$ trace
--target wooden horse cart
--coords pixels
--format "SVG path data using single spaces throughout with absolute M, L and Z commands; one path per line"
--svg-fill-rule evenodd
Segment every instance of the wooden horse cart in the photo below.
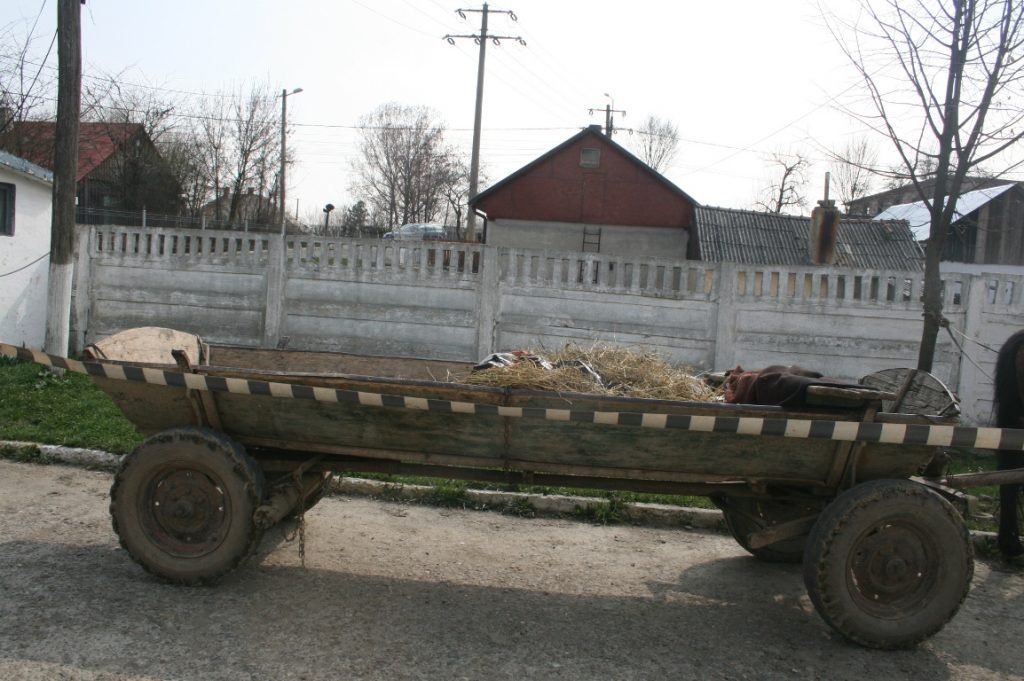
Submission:
M 82 362 L 0 344 L 1 354 L 88 374 L 148 438 L 124 459 L 110 492 L 113 525 L 125 550 L 148 571 L 170 581 L 188 584 L 209 582 L 235 567 L 254 550 L 263 532 L 285 517 L 303 512 L 319 499 L 332 471 L 404 473 L 493 482 L 703 495 L 715 500 L 737 542 L 760 560 L 802 562 L 805 582 L 814 606 L 829 625 L 858 644 L 880 648 L 908 647 L 936 633 L 959 610 L 973 575 L 973 551 L 964 520 L 967 499 L 957 488 L 1024 479 L 1024 471 L 946 477 L 940 447 L 1024 448 L 1024 430 L 957 427 L 955 416 L 885 410 L 905 396 L 874 388 L 809 390 L 808 407 L 790 411 L 779 407 L 613 397 L 472 386 L 448 380 L 467 373 L 470 365 L 448 362 L 205 345 L 196 336 L 163 330 L 125 332 L 88 350 Z

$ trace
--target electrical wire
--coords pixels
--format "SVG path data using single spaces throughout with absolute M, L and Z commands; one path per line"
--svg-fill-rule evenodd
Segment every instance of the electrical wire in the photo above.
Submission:
M 949 336 L 954 345 L 958 348 L 962 357 L 966 359 L 971 364 L 984 376 L 990 381 L 994 383 L 994 377 L 988 374 L 966 351 L 953 334 L 949 324 L 947 323 L 943 325 L 946 329 Z
M 46 252 L 31 262 L 21 267 L 3 274 L 0 274 L 0 278 L 2 278 L 13 275 L 26 269 L 46 258 L 49 257 L 50 253 Z

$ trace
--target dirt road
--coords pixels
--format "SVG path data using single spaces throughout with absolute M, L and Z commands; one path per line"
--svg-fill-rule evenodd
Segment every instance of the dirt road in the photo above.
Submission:
M 145 574 L 118 547 L 106 513 L 110 475 L 71 468 L 0 462 L 0 679 L 148 680 L 239 679 L 857 679 L 1023 679 L 1019 640 L 1024 628 L 1024 576 L 979 562 L 972 593 L 958 616 L 938 636 L 914 651 L 887 653 L 864 650 L 837 639 L 814 612 L 806 596 L 798 567 L 759 564 L 722 535 L 616 526 L 598 527 L 571 521 L 510 518 L 489 512 L 455 511 L 353 498 L 328 498 L 307 516 L 306 568 L 300 566 L 297 542 L 267 541 L 261 555 L 212 588 L 168 587 Z

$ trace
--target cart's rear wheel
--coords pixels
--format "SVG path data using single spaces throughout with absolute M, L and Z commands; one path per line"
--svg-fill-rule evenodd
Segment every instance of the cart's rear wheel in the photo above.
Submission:
M 262 499 L 264 482 L 261 470 L 240 445 L 221 434 L 201 428 L 175 428 L 150 437 L 125 458 L 112 484 L 110 509 L 113 525 L 123 547 L 133 559 L 152 574 L 176 583 L 197 584 L 211 581 L 232 569 L 255 549 L 261 534 L 253 522 L 253 512 Z
M 804 564 L 804 579 L 811 599 L 820 615 L 831 627 L 853 641 L 867 647 L 887 649 L 909 647 L 935 634 L 954 616 L 968 592 L 973 572 L 973 553 L 966 525 L 952 505 L 926 487 L 906 480 L 879 480 L 860 484 L 840 495 L 821 515 L 810 534 Z
M 743 497 L 719 497 L 714 500 L 721 510 L 730 533 L 740 546 L 757 558 L 766 562 L 798 563 L 802 561 L 807 539 L 806 534 L 786 539 L 762 547 L 752 548 L 750 542 L 750 534 L 781 523 L 816 514 L 821 508 L 798 501 L 789 501 Z

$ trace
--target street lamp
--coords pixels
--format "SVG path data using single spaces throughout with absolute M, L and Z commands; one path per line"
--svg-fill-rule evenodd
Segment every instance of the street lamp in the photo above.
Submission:
M 280 179 L 280 197 L 281 231 L 282 236 L 286 233 L 286 162 L 286 141 L 287 119 L 287 100 L 288 96 L 302 92 L 303 88 L 295 88 L 290 92 L 282 88 L 281 99 L 282 99 L 281 128 L 281 156 Z
M 329 203 L 322 209 L 325 214 L 325 220 L 324 235 L 327 236 L 329 232 L 329 224 L 330 214 L 335 208 L 334 204 Z

